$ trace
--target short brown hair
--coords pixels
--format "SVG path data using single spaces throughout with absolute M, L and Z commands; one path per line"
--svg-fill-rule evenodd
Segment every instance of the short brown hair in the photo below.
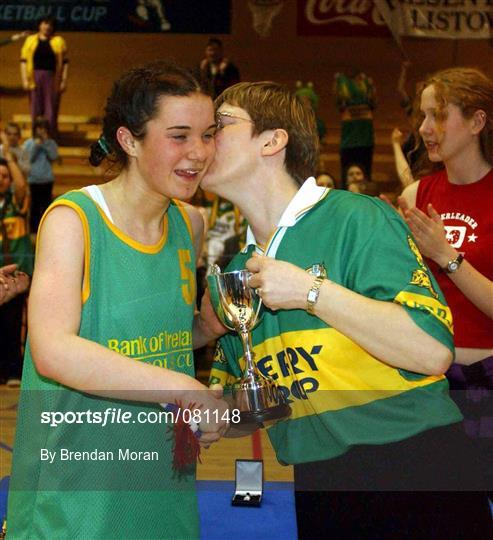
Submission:
M 245 82 L 236 84 L 226 89 L 215 101 L 216 109 L 225 102 L 243 109 L 248 113 L 254 123 L 253 134 L 258 135 L 267 130 L 276 129 L 285 129 L 289 137 L 286 149 L 285 167 L 287 171 L 301 185 L 309 176 L 313 175 L 318 165 L 319 151 L 319 141 L 313 109 L 287 88 L 277 83 L 269 81 L 251 83 Z

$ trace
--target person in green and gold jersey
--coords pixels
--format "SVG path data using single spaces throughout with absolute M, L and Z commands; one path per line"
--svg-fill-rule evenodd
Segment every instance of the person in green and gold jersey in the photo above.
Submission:
M 46 212 L 41 224 L 29 306 L 29 332 L 18 417 L 8 508 L 7 531 L 8 538 L 132 539 L 137 538 L 199 538 L 195 475 L 195 458 L 199 445 L 206 447 L 218 440 L 228 426 L 228 407 L 218 391 L 210 390 L 194 378 L 193 350 L 225 332 L 213 314 L 209 301 L 203 301 L 201 314 L 195 314 L 195 258 L 200 248 L 204 220 L 196 209 L 181 202 L 193 196 L 214 155 L 216 126 L 212 102 L 189 73 L 176 65 L 156 63 L 128 71 L 115 83 L 106 105 L 102 136 L 92 148 L 90 161 L 94 166 L 106 159 L 120 171 L 114 180 L 67 193 L 56 200 Z
M 33 265 L 33 248 L 29 237 L 28 220 L 29 196 L 28 184 L 17 162 L 16 156 L 5 132 L 0 132 L 0 141 L 2 145 L 4 157 L 0 158 L 0 356 L 0 385 L 6 382 L 10 386 L 19 386 L 22 368 L 22 325 L 25 303 Z
M 426 266 L 406 224 L 391 207 L 373 197 L 317 186 L 313 175 L 318 161 L 318 139 L 313 111 L 289 90 L 274 82 L 240 83 L 227 89 L 216 101 L 218 124 L 215 157 L 200 187 L 235 203 L 249 224 L 246 248 L 232 260 L 226 271 L 245 267 L 251 272 L 250 285 L 255 288 L 266 306 L 260 323 L 251 334 L 258 370 L 275 380 L 293 409 L 290 417 L 268 427 L 267 432 L 281 464 L 294 464 L 296 512 L 299 538 L 398 538 L 418 534 L 421 538 L 470 536 L 487 537 L 491 519 L 485 494 L 475 492 L 483 487 L 474 453 L 461 427 L 461 414 L 450 396 L 445 374 L 454 353 L 451 313 L 437 284 Z M 210 381 L 228 386 L 241 373 L 244 362 L 240 338 L 231 333 L 221 337 Z M 240 434 L 233 425 L 228 435 Z

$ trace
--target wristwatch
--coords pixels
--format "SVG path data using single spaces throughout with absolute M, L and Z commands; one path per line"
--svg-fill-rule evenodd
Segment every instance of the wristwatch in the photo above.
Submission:
M 449 261 L 446 266 L 442 270 L 446 273 L 455 273 L 459 268 L 464 258 L 463 254 L 459 254 L 456 258 Z
M 314 308 L 318 300 L 320 292 L 320 288 L 324 280 L 325 279 L 322 276 L 316 277 L 311 287 L 308 292 L 307 297 L 307 304 L 306 311 L 310 314 L 314 315 Z

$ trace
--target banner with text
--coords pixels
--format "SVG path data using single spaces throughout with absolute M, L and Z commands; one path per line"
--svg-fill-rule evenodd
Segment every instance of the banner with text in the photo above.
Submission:
M 300 36 L 373 37 L 384 37 L 390 35 L 389 28 L 396 39 L 403 36 L 432 38 L 465 39 L 492 38 L 493 14 L 493 0 L 298 0 L 297 27 Z
M 492 37 L 493 15 L 493 0 L 375 0 L 375 4 L 391 30 L 394 36 L 406 36 L 432 38 L 465 39 L 488 39 Z
M 60 0 L 5 0 L 0 3 L 0 30 L 33 30 L 38 20 L 43 17 L 53 17 L 56 21 L 57 29 L 63 31 L 126 32 L 150 32 L 224 34 L 230 33 L 231 21 L 231 0 Z

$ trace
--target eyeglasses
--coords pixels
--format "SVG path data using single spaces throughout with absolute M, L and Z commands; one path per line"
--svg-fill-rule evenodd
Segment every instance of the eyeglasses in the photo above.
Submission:
M 230 113 L 225 111 L 217 112 L 216 113 L 216 124 L 218 131 L 229 125 L 233 125 L 235 124 L 234 120 L 237 120 L 245 122 L 254 123 L 251 119 L 243 118 Z

